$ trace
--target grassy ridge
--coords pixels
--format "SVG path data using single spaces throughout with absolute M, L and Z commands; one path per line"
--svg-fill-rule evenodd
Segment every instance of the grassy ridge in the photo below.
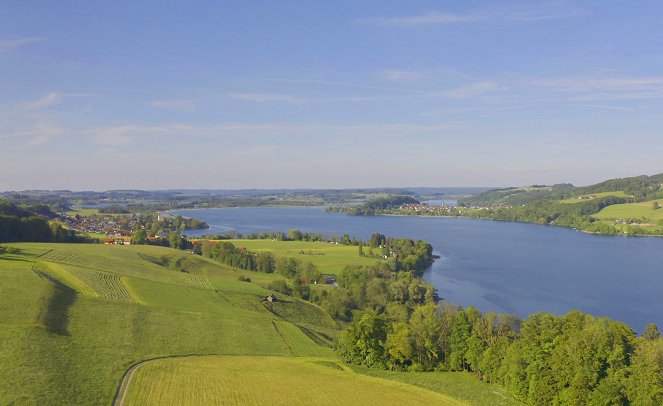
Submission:
M 129 389 L 127 399 L 130 404 L 152 405 L 175 404 L 257 405 L 335 405 L 346 404 L 369 405 L 461 405 L 465 403 L 444 395 L 394 381 L 359 375 L 337 364 L 326 365 L 314 358 L 258 357 L 229 356 L 225 357 L 201 357 L 160 360 L 146 364 L 136 371 L 135 382 Z

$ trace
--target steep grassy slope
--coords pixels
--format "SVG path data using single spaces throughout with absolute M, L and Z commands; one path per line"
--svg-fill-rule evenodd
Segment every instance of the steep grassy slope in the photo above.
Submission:
M 316 344 L 297 326 L 279 317 L 260 304 L 260 299 L 269 292 L 254 284 L 236 281 L 237 272 L 229 268 L 213 264 L 188 254 L 158 247 L 119 247 L 91 245 L 13 244 L 21 252 L 0 256 L 0 377 L 0 405 L 15 402 L 26 404 L 110 404 L 124 371 L 139 360 L 172 355 L 201 354 L 333 355 L 331 349 Z M 321 324 L 324 335 L 335 334 L 328 317 L 312 305 L 307 331 Z M 179 258 L 188 267 L 187 272 L 155 264 L 145 256 Z M 224 295 L 243 296 L 243 302 L 225 300 Z M 305 303 L 293 300 L 293 306 L 310 306 Z

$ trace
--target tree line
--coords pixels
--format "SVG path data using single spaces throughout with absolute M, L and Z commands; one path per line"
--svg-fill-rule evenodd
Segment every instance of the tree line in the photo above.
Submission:
M 54 215 L 47 206 L 41 205 L 28 205 L 20 207 L 9 202 L 0 201 L 0 242 L 82 242 L 86 240 L 78 237 L 77 237 L 74 231 L 63 228 L 61 224 L 55 222 L 49 223 L 49 216 Z
M 411 371 L 467 371 L 475 374 L 478 379 L 503 386 L 512 397 L 531 405 L 663 405 L 663 339 L 655 325 L 649 325 L 641 337 L 623 323 L 604 318 L 598 318 L 576 311 L 560 316 L 537 312 L 524 321 L 516 317 L 489 313 L 483 314 L 471 307 L 465 309 L 447 304 L 437 306 L 433 303 L 417 307 L 408 315 L 397 317 L 386 312 L 367 312 L 354 320 L 340 338 L 337 347 L 339 354 L 346 362 L 372 367 Z

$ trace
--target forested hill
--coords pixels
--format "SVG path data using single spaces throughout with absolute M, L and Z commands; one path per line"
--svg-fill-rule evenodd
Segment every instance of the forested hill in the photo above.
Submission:
M 18 206 L 8 202 L 0 200 L 0 242 L 17 241 L 52 242 L 50 241 L 63 242 L 72 242 L 78 240 L 73 231 L 64 229 L 59 223 L 55 223 L 49 224 L 49 219 L 57 216 L 46 205 L 30 205 Z
M 465 216 L 556 225 L 570 227 L 589 232 L 611 235 L 650 235 L 663 236 L 663 174 L 608 180 L 594 185 L 578 187 L 567 184 L 548 186 L 535 185 L 530 187 L 493 190 L 459 201 L 460 208 L 456 214 Z
M 663 197 L 663 173 L 651 176 L 642 176 L 612 179 L 593 185 L 581 187 L 576 187 L 570 184 L 559 184 L 550 186 L 542 185 L 535 185 L 527 187 L 515 187 L 490 190 L 458 201 L 458 205 L 465 207 L 487 207 L 493 205 L 518 206 L 539 201 L 559 201 L 569 199 L 594 199 L 598 193 L 605 195 L 610 192 L 615 192 L 613 196 L 628 198 L 633 202 L 649 200 Z
M 419 204 L 420 202 L 416 199 L 410 196 L 387 196 L 385 197 L 380 197 L 371 199 L 359 206 L 348 207 L 343 209 L 348 215 L 365 216 L 370 216 L 380 214 L 385 210 L 393 209 L 408 204 Z M 327 210 L 333 210 L 332 208 Z

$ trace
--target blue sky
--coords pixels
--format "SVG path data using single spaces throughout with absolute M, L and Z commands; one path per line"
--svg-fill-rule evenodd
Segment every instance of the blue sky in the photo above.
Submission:
M 499 186 L 567 182 L 582 185 L 610 178 L 663 172 L 663 3 L 659 1 L 602 1 L 443 1 L 211 1 L 207 2 L 131 1 L 5 1 L 0 4 L 0 190 L 46 189 L 185 188 L 448 186 Z

